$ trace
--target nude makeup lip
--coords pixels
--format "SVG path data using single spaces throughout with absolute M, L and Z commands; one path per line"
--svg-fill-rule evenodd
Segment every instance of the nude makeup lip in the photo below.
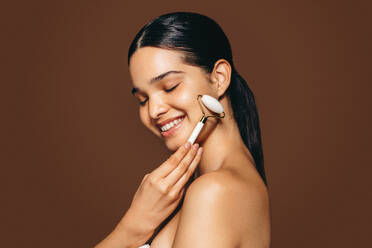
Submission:
M 166 138 L 167 138 L 175 134 L 180 127 L 182 126 L 184 118 L 185 118 L 183 115 L 182 117 L 177 119 L 177 120 L 180 119 L 180 121 L 176 124 L 171 127 L 171 128 L 166 131 L 161 131 L 162 136 Z

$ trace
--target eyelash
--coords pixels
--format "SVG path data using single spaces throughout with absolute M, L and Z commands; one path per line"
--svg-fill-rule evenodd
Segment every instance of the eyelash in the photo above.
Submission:
M 178 85 L 177 83 L 177 85 L 169 89 L 165 89 L 166 92 L 170 92 L 174 90 Z
M 179 84 L 177 84 L 177 85 L 169 89 L 165 89 L 166 92 L 168 93 L 172 91 L 176 88 L 177 88 Z M 147 102 L 147 98 L 145 101 L 140 102 L 138 103 L 142 106 Z

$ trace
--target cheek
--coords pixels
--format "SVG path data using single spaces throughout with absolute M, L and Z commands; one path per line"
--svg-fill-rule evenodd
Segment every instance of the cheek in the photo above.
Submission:
M 210 89 L 205 82 L 198 82 L 200 83 L 184 84 L 185 88 L 182 88 L 178 93 L 173 96 L 172 101 L 174 104 L 173 106 L 179 109 L 184 111 L 189 115 L 189 119 L 193 122 L 199 120 L 202 115 L 199 104 L 197 98 L 198 95 L 209 94 L 210 96 Z M 205 87 L 200 87 L 203 86 Z
M 193 93 L 189 92 L 181 95 L 176 99 L 175 98 L 175 102 L 178 104 L 173 106 L 176 107 L 181 111 L 184 112 L 187 116 L 188 122 L 189 120 L 191 124 L 197 122 L 200 117 L 202 114 L 201 110 L 200 112 L 200 107 L 197 100 L 197 93 Z
M 184 93 L 180 95 L 176 97 L 175 96 L 175 100 L 178 106 L 182 107 L 184 109 L 190 107 L 190 105 L 193 101 L 193 96 L 187 93 Z
M 197 100 L 198 90 L 190 87 L 185 87 L 184 89 L 180 89 L 179 93 L 174 95 L 174 102 L 178 104 L 177 105 L 183 108 L 183 109 L 187 109 L 191 107 L 195 103 L 197 103 Z

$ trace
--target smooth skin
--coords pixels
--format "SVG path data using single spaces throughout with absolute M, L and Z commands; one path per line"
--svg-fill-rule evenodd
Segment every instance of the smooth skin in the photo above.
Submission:
M 202 115 L 197 100 L 197 94 L 207 94 L 219 99 L 225 110 L 225 118 L 221 119 L 209 118 L 196 141 L 204 149 L 199 164 L 196 169 L 198 176 L 191 184 L 187 190 L 182 208 L 154 239 L 151 248 L 161 248 L 170 247 L 174 248 L 241 247 L 270 247 L 271 222 L 268 192 L 266 187 L 254 166 L 253 157 L 241 138 L 237 124 L 234 120 L 231 106 L 226 94 L 231 78 L 231 66 L 224 58 L 216 61 L 213 71 L 209 74 L 197 66 L 185 64 L 182 60 L 183 52 L 153 47 L 144 47 L 137 50 L 131 58 L 129 69 L 133 85 L 137 90 L 134 95 L 141 103 L 139 107 L 139 113 L 141 121 L 149 130 L 162 139 L 169 150 L 174 151 L 184 144 Z M 182 114 L 184 118 L 181 126 L 173 136 L 163 137 L 156 123 Z M 182 73 L 170 73 L 160 80 L 150 83 L 153 78 L 170 71 L 178 71 Z

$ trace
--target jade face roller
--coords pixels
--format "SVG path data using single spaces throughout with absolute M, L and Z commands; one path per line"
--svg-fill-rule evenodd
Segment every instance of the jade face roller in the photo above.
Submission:
M 191 144 L 193 144 L 201 131 L 208 117 L 223 118 L 224 118 L 225 115 L 223 107 L 219 101 L 215 98 L 211 96 L 207 95 L 198 95 L 197 98 L 199 104 L 203 115 L 202 117 L 193 130 L 188 140 Z M 203 105 L 213 112 L 217 114 L 219 115 L 215 115 L 205 116 L 205 114 L 202 105 Z M 201 100 L 203 104 L 200 103 Z

